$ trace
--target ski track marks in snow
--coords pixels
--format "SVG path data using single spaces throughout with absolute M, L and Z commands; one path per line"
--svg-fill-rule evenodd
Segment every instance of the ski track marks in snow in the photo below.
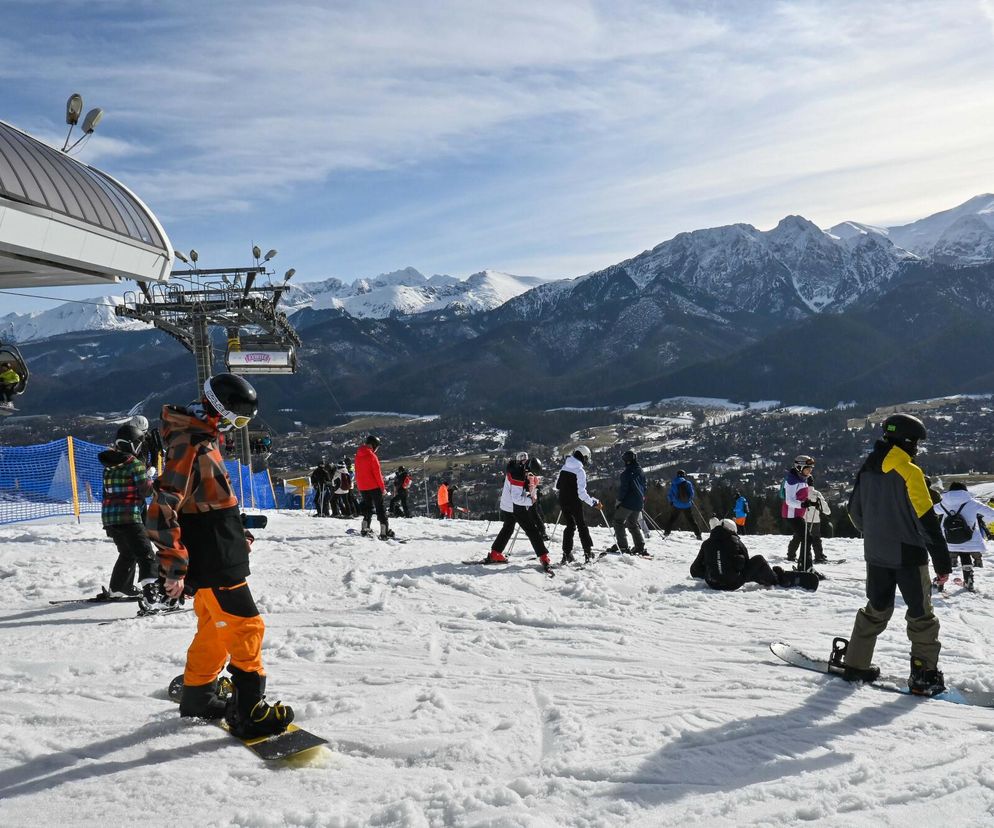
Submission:
M 786 638 L 814 653 L 829 648 L 832 635 L 849 635 L 855 611 L 865 602 L 859 542 L 826 539 L 826 555 L 848 561 L 825 569 L 828 578 L 815 594 L 750 586 L 731 594 L 714 593 L 687 576 L 699 544 L 688 532 L 650 540 L 652 561 L 609 555 L 581 571 L 562 567 L 554 580 L 543 577 L 528 546 L 515 548 L 508 567 L 464 566 L 490 548 L 484 523 L 399 520 L 393 526 L 408 544 L 386 544 L 346 535 L 347 521 L 317 521 L 296 513 L 274 513 L 253 547 L 251 585 L 267 625 L 264 653 L 271 697 L 288 701 L 305 727 L 328 738 L 331 745 L 298 767 L 270 766 L 209 726 L 179 719 L 164 687 L 182 669 L 195 622 L 191 614 L 98 626 L 134 611 L 133 605 L 47 605 L 49 600 L 96 593 L 108 575 L 116 553 L 96 521 L 0 526 L 0 624 L 5 656 L 0 663 L 0 740 L 0 825 L 125 825 L 140 819 L 143 825 L 330 826 L 709 826 L 825 824 L 890 826 L 942 820 L 976 825 L 994 820 L 994 775 L 988 761 L 994 712 L 897 696 L 783 666 L 766 650 L 771 639 Z M 994 633 L 994 601 L 953 589 L 934 601 L 942 626 L 942 666 L 949 680 L 970 689 L 994 690 L 987 652 Z M 904 674 L 909 658 L 900 601 L 890 628 L 879 641 L 875 660 L 889 673 Z M 746 537 L 750 551 L 781 563 L 786 537 Z M 595 550 L 612 543 L 607 529 L 594 527 Z M 183 793 L 167 811 L 163 786 Z M 994 572 L 978 570 L 979 589 Z

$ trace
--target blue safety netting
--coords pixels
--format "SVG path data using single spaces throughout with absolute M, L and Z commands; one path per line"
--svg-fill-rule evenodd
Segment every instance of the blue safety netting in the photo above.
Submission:
M 99 513 L 101 508 L 103 469 L 97 455 L 107 447 L 74 439 L 70 458 L 69 439 L 63 438 L 43 445 L 7 447 L 0 445 L 0 524 L 64 515 L 76 515 L 73 494 L 74 476 L 79 513 Z M 272 509 L 277 507 L 267 470 L 250 473 L 249 468 L 231 459 L 226 465 L 235 493 L 243 508 Z
M 73 501 L 72 478 L 68 439 L 64 438 L 41 445 L 8 447 L 0 446 L 0 524 L 75 513 Z M 105 447 L 74 439 L 75 466 L 79 512 L 99 512 L 102 498 L 102 467 L 96 457 Z

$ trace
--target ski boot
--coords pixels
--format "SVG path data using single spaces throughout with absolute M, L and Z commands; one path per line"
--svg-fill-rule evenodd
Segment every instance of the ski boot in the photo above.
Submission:
M 271 736 L 284 732 L 295 717 L 292 708 L 278 701 L 272 705 L 267 703 L 264 696 L 266 677 L 258 673 L 244 671 L 229 665 L 229 671 L 232 675 L 233 692 L 228 701 L 225 716 L 230 732 L 238 738 L 250 738 Z
M 363 519 L 361 526 L 360 535 L 363 537 L 372 537 L 373 533 L 371 527 L 371 520 Z
M 911 693 L 915 695 L 933 696 L 945 691 L 944 677 L 942 672 L 937 669 L 927 669 L 921 659 L 917 657 L 911 657 L 911 671 L 908 681 L 908 686 Z
M 585 564 L 589 563 L 594 560 L 595 557 L 591 549 L 584 549 L 584 562 Z
M 564 551 L 561 559 L 560 566 L 564 566 L 568 564 L 572 564 L 575 563 L 575 559 L 571 551 Z
M 484 560 L 484 564 L 504 564 L 508 563 L 508 560 L 502 552 L 492 550 Z
M 948 575 L 937 575 L 932 580 L 932 588 L 934 592 L 944 593 L 945 584 L 948 582 Z
M 555 576 L 554 575 L 554 571 L 549 560 L 548 554 L 544 554 L 539 557 L 539 562 L 544 572 L 551 577 Z
M 963 584 L 965 589 L 971 592 L 975 592 L 974 574 L 972 570 L 963 570 Z
M 390 539 L 395 537 L 394 531 L 390 529 L 386 523 L 381 523 L 380 526 L 379 540 L 385 540 Z

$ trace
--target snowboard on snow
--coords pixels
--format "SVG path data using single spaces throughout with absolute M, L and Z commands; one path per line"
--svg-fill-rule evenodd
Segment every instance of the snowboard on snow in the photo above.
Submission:
M 210 720 L 210 722 L 247 747 L 260 758 L 267 761 L 287 759 L 317 748 L 327 743 L 326 739 L 303 729 L 291 722 L 286 731 L 272 736 L 241 738 L 232 734 L 224 719 Z M 183 690 L 183 676 L 179 675 L 172 680 L 168 688 L 168 697 L 177 704 L 181 701 Z M 219 681 L 221 688 L 217 694 L 222 698 L 227 698 L 231 692 L 230 680 L 223 676 Z
M 363 536 L 360 531 L 353 528 L 350 528 L 345 531 L 347 535 L 362 537 L 367 537 L 373 540 L 381 540 L 385 542 L 407 543 L 407 539 L 403 539 L 395 537 L 384 538 L 380 538 L 378 534 L 375 533 L 371 535 Z
M 778 641 L 770 644 L 770 651 L 787 664 L 804 669 L 842 678 L 843 670 L 840 666 L 833 664 L 827 659 L 820 659 L 807 654 L 786 642 Z M 945 691 L 934 696 L 915 696 L 921 698 L 927 698 L 960 704 L 984 707 L 994 707 L 994 692 L 972 691 L 948 686 Z M 905 678 L 881 675 L 877 680 L 868 685 L 875 688 L 905 695 L 912 695 Z

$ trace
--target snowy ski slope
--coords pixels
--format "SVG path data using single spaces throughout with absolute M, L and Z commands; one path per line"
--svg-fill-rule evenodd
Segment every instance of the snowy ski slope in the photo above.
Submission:
M 96 592 L 109 573 L 115 552 L 95 521 L 0 526 L 0 744 L 0 826 L 126 826 L 552 826 L 929 825 L 994 825 L 993 711 L 934 702 L 858 687 L 781 664 L 766 650 L 769 641 L 783 637 L 813 652 L 826 651 L 834 634 L 848 635 L 855 610 L 863 603 L 859 542 L 829 539 L 825 553 L 848 562 L 824 568 L 830 578 L 816 594 L 749 587 L 732 594 L 711 593 L 686 575 L 698 545 L 688 532 L 649 541 L 654 560 L 607 558 L 585 571 L 544 578 L 520 537 L 507 568 L 462 566 L 489 549 L 483 522 L 395 521 L 405 545 L 345 536 L 347 522 L 275 513 L 255 544 L 251 584 L 268 626 L 264 652 L 272 696 L 292 703 L 303 726 L 328 738 L 331 747 L 303 767 L 271 766 L 210 726 L 180 719 L 163 691 L 181 670 L 193 627 L 193 614 L 99 624 L 134 612 L 133 605 L 50 606 L 47 601 Z M 960 593 L 938 601 L 946 679 L 969 688 L 994 690 L 988 643 L 994 633 L 994 570 L 978 571 L 979 595 Z M 900 605 L 876 655 L 885 672 L 905 674 L 908 648 Z M 750 550 L 779 561 L 786 537 L 747 537 Z M 594 529 L 598 547 L 609 544 L 607 529 Z

